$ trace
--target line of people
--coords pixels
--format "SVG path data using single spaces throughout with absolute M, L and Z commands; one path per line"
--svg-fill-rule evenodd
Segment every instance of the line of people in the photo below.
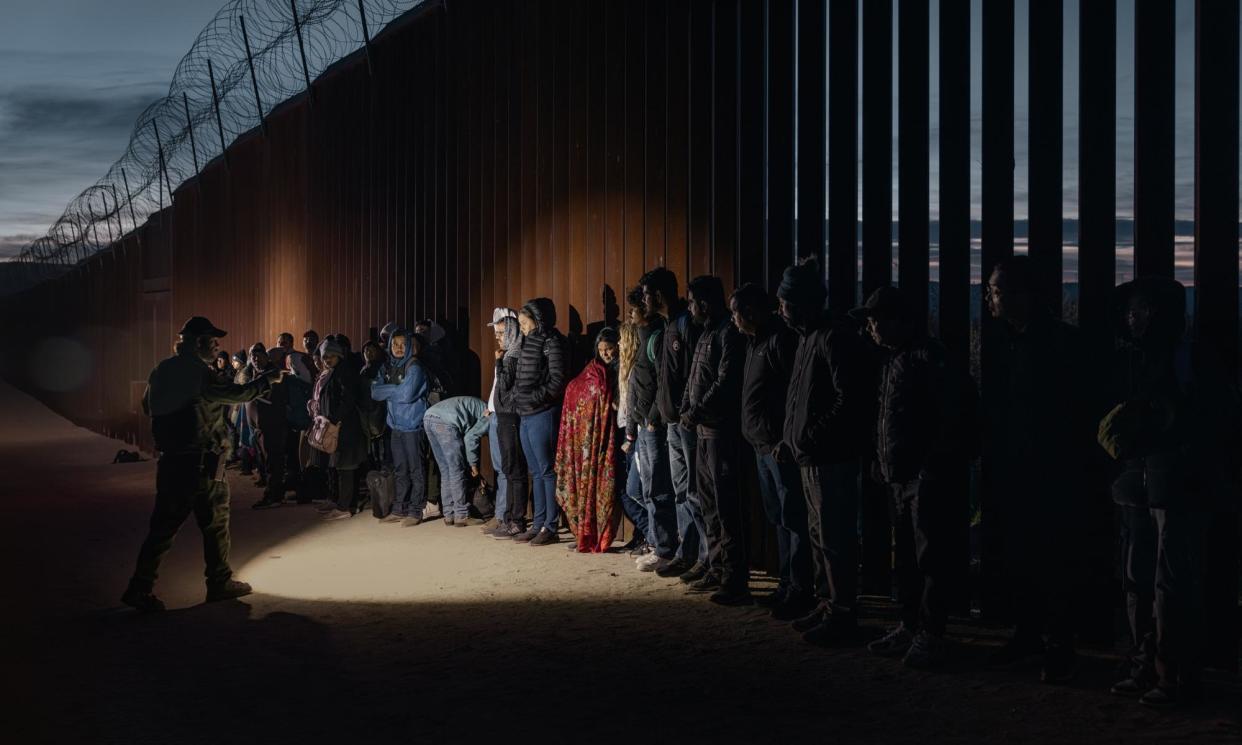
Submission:
M 1134 663 L 1113 690 L 1158 706 L 1197 695 L 1202 654 L 1196 636 L 1202 604 L 1202 537 L 1208 513 L 1237 508 L 1237 475 L 1227 465 L 1239 442 L 1237 391 L 1205 354 L 1192 358 L 1180 332 L 1185 328 L 1185 290 L 1170 280 L 1139 280 L 1118 288 L 1119 351 L 1112 383 L 1094 388 L 1081 379 L 1088 354 L 1075 327 L 1057 320 L 1044 304 L 1025 256 L 996 265 L 986 283 L 988 307 L 1003 328 L 996 390 L 982 406 L 968 370 L 958 369 L 898 288 L 882 287 L 846 317 L 827 313 L 823 270 L 812 260 L 787 267 L 774 297 L 753 282 L 728 293 L 717 276 L 694 277 L 682 297 L 676 276 L 663 266 L 650 270 L 627 295 L 624 323 L 598 332 L 588 364 L 571 380 L 569 341 L 557 330 L 555 305 L 545 297 L 493 312 L 494 376 L 489 397 L 451 396 L 428 324 L 409 331 L 392 322 L 356 356 L 344 336 L 305 335 L 305 352 L 290 352 L 291 336 L 278 342 L 286 373 L 235 420 L 246 465 L 246 424 L 259 431 L 269 487 L 257 508 L 283 501 L 282 479 L 297 467 L 295 443 L 321 418 L 340 428 L 334 452 L 317 456 L 333 483 L 321 507 L 326 519 L 345 519 L 359 513 L 361 470 L 375 470 L 368 482 L 373 514 L 383 523 L 412 526 L 425 522 L 432 463 L 441 477 L 440 515 L 447 526 L 483 524 L 486 536 L 541 546 L 559 542 L 562 515 L 578 553 L 613 551 L 623 514 L 636 528 L 628 549 L 638 570 L 677 580 L 722 606 L 760 604 L 817 646 L 863 644 L 858 625 L 859 515 L 865 478 L 883 486 L 890 515 L 900 622 L 867 647 L 920 669 L 945 663 L 947 619 L 962 597 L 969 507 L 962 477 L 982 450 L 999 497 L 985 528 L 999 536 L 1016 631 L 992 662 L 1009 666 L 1040 655 L 1045 682 L 1068 682 L 1077 670 L 1074 614 L 1084 542 L 1081 500 L 1094 499 L 1083 476 L 1104 451 L 1119 462 L 1113 494 L 1122 511 Z M 780 559 L 777 591 L 756 599 L 749 588 L 748 503 L 741 474 L 753 470 Z M 282 365 L 257 344 L 235 381 L 269 380 Z M 496 485 L 494 504 L 477 498 L 483 437 L 487 437 Z M 292 411 L 305 385 L 306 421 L 263 413 Z

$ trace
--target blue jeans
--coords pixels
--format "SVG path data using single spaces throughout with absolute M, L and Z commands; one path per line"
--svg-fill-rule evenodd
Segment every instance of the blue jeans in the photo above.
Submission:
M 494 412 L 489 418 L 489 432 L 488 437 L 491 460 L 496 479 L 495 515 L 498 521 L 502 522 L 507 515 L 508 499 L 508 480 L 503 471 L 496 416 Z
M 654 540 L 649 541 L 658 557 L 671 560 L 676 554 L 679 546 L 678 538 L 676 500 L 669 468 L 667 436 L 663 427 L 651 432 L 644 425 L 639 430 L 637 460 L 643 498 L 648 510 L 649 530 Z
M 424 430 L 420 429 L 411 432 L 393 431 L 391 437 L 391 444 L 395 481 L 395 493 L 392 514 L 405 517 L 422 517 L 427 502 L 426 471 L 422 453 L 422 444 L 425 438 Z
M 687 562 L 708 562 L 708 547 L 705 537 L 707 533 L 697 487 L 696 449 L 697 439 L 694 429 L 687 430 L 676 424 L 668 424 L 667 432 L 670 472 L 676 498 L 676 521 L 681 543 L 675 557 Z
M 554 467 L 560 411 L 560 407 L 556 406 L 541 412 L 521 417 L 520 438 L 531 476 L 534 513 L 531 529 L 536 530 L 546 528 L 555 533 L 558 529 L 559 511 L 555 496 L 556 480 Z
M 773 453 L 765 455 L 756 452 L 759 485 L 766 517 L 776 530 L 778 549 L 780 586 L 793 595 L 804 595 L 810 591 L 812 579 L 811 550 L 808 533 L 806 500 L 803 493 L 800 470 L 796 463 L 778 463 Z
M 833 608 L 847 616 L 857 611 L 859 557 L 858 548 L 859 482 L 859 462 L 852 460 L 841 463 L 802 467 L 801 472 L 808 513 L 808 532 L 812 546 L 812 558 L 816 596 L 823 600 L 828 600 Z
M 634 524 L 637 534 L 651 544 L 650 527 L 647 508 L 642 494 L 641 481 L 636 463 L 637 441 L 631 445 L 630 451 L 619 458 L 618 467 L 623 470 L 618 479 L 618 499 L 627 518 Z M 620 439 L 624 442 L 624 434 Z
M 464 444 L 461 436 L 453 426 L 435 417 L 425 416 L 423 421 L 429 444 L 440 470 L 441 478 L 441 510 L 444 517 L 467 518 L 468 512 L 465 491 L 465 473 L 467 466 Z

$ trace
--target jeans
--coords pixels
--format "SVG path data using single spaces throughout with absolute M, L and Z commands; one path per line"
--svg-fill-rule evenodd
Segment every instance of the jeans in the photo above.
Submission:
M 493 413 L 500 456 L 498 463 L 504 473 L 507 486 L 507 512 L 502 513 L 498 505 L 496 512 L 498 518 L 521 525 L 525 523 L 528 504 L 528 473 L 526 461 L 522 448 L 520 433 L 520 416 L 510 413 Z
M 854 614 L 857 604 L 859 557 L 858 534 L 859 491 L 858 477 L 859 466 L 856 460 L 841 463 L 801 467 L 802 481 L 808 509 L 808 532 L 812 548 L 813 573 L 816 593 L 819 598 L 829 602 L 833 610 L 849 617 Z
M 649 512 L 643 494 L 637 463 L 637 442 L 633 442 L 628 452 L 618 461 L 623 471 L 619 476 L 618 498 L 625 514 L 635 527 L 636 533 L 651 545 Z
M 465 472 L 467 465 L 464 442 L 460 433 L 452 425 L 433 416 L 425 416 L 423 422 L 430 447 L 441 472 L 441 510 L 444 517 L 463 518 L 469 517 L 465 491 Z
M 555 496 L 556 478 L 554 468 L 560 410 L 559 405 L 544 411 L 521 417 L 520 432 L 522 447 L 531 473 L 534 508 L 534 518 L 530 529 L 537 530 L 545 528 L 555 533 L 559 526 L 559 509 Z
M 1126 596 L 1127 618 L 1131 632 L 1132 658 L 1135 664 L 1132 672 L 1135 678 L 1152 678 L 1155 674 L 1155 580 L 1157 549 L 1156 525 L 1152 510 L 1146 507 L 1119 505 L 1123 569 L 1122 586 Z
M 394 466 L 395 484 L 395 493 L 392 514 L 404 517 L 422 517 L 427 501 L 426 471 L 422 453 L 422 447 L 427 437 L 422 428 L 411 432 L 393 431 L 391 439 Z
M 508 479 L 503 470 L 501 451 L 498 433 L 498 423 L 497 416 L 494 411 L 489 418 L 489 432 L 488 436 L 490 455 L 496 480 L 495 515 L 498 522 L 503 522 L 508 511 Z
M 681 542 L 675 557 L 688 562 L 708 562 L 708 547 L 705 539 L 706 531 L 702 508 L 697 489 L 697 472 L 695 460 L 697 438 L 694 429 L 684 429 L 678 424 L 668 424 L 667 432 L 670 471 L 676 499 L 677 526 Z
M 1151 513 L 1155 523 L 1157 550 L 1155 569 L 1156 665 L 1161 687 L 1171 687 L 1181 684 L 1197 684 L 1202 663 L 1203 589 L 1204 538 L 1210 515 L 1205 512 L 1151 508 Z
M 652 432 L 645 426 L 639 426 L 637 461 L 644 501 L 647 507 L 654 552 L 659 558 L 672 559 L 678 551 L 678 526 L 676 500 L 670 473 L 666 431 L 661 427 Z
M 215 465 L 219 456 L 199 453 L 161 455 L 157 465 L 155 503 L 150 520 L 148 533 L 139 553 L 131 585 L 149 592 L 157 578 L 160 562 L 170 549 L 181 525 L 192 513 L 202 534 L 206 581 L 209 586 L 223 584 L 232 578 L 232 572 L 228 562 L 230 547 L 229 522 L 230 503 L 228 483 L 214 480 Z
M 736 434 L 716 437 L 699 437 L 696 445 L 698 489 L 706 531 L 703 538 L 709 549 L 708 565 L 720 573 L 722 585 L 728 589 L 745 590 L 748 585 L 747 545 L 745 532 L 746 522 L 739 486 L 738 462 L 740 442 Z
M 812 586 L 812 563 L 807 518 L 807 504 L 803 492 L 799 467 L 794 463 L 778 463 L 774 454 L 756 453 L 758 481 L 766 517 L 775 528 L 778 548 L 780 586 L 793 596 L 808 595 Z

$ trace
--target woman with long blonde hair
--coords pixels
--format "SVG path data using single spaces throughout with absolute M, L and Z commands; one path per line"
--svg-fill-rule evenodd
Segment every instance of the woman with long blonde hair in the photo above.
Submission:
M 639 329 L 645 318 L 641 295 L 632 294 L 626 299 L 629 306 L 627 320 L 620 327 L 617 411 L 618 440 L 623 457 L 617 475 L 618 483 L 616 492 L 624 513 L 634 526 L 636 532 L 624 548 L 632 553 L 643 553 L 650 542 L 648 512 L 643 500 L 641 484 L 638 471 L 636 450 L 626 437 L 631 401 L 631 377 L 641 349 Z

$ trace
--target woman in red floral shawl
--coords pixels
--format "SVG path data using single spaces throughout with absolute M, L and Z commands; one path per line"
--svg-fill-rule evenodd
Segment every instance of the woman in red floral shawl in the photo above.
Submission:
M 616 407 L 616 366 L 619 336 L 615 329 L 605 328 L 598 335 L 595 345 L 596 355 L 583 371 L 566 387 L 555 462 L 556 482 L 556 497 L 576 538 L 576 550 L 585 553 L 605 553 L 617 535 L 621 515 L 615 492 L 615 469 L 617 446 Z

